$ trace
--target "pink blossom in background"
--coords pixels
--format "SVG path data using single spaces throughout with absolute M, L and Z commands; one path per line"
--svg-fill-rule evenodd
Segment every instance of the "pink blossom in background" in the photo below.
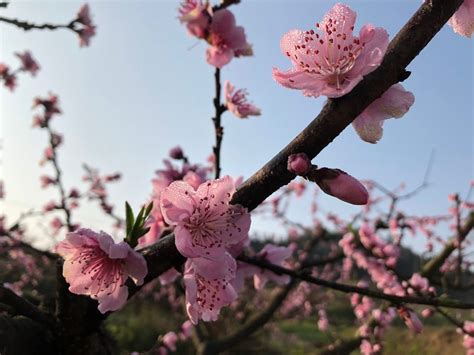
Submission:
M 320 309 L 318 312 L 318 322 L 317 322 L 319 330 L 323 331 L 324 332 L 328 330 L 329 326 L 329 322 L 328 320 L 326 311 L 324 309 Z
M 206 52 L 207 62 L 215 67 L 220 68 L 229 63 L 234 57 L 245 56 L 249 56 L 254 55 L 250 44 L 247 42 L 244 28 L 240 26 L 236 26 L 235 18 L 231 11 L 225 9 L 214 12 L 209 30 L 208 42 L 210 45 Z
M 169 349 L 173 351 L 176 351 L 176 344 L 178 340 L 178 337 L 175 332 L 167 332 L 163 337 L 162 343 Z
M 423 318 L 427 318 L 431 317 L 434 313 L 434 310 L 430 308 L 426 308 L 422 310 L 421 314 Z
M 228 110 L 236 116 L 240 118 L 246 118 L 249 116 L 258 116 L 261 114 L 261 110 L 252 104 L 247 101 L 247 91 L 244 89 L 240 89 L 234 92 L 234 87 L 229 81 L 225 81 L 224 88 L 225 104 Z
M 357 205 L 363 205 L 367 203 L 368 199 L 368 193 L 364 186 L 356 179 L 350 175 L 339 169 L 319 168 L 321 169 L 314 170 L 309 178 L 317 183 L 320 188 L 326 193 L 339 199 L 346 202 Z
M 182 324 L 181 329 L 180 338 L 183 340 L 185 340 L 189 338 L 192 334 L 192 330 L 194 326 L 190 320 L 187 320 Z
M 175 268 L 171 268 L 159 276 L 159 278 L 160 284 L 164 286 L 173 283 L 181 274 L 174 269 Z
M 380 64 L 388 46 L 388 33 L 382 28 L 377 28 L 369 24 L 362 27 L 358 37 L 353 36 L 356 13 L 346 5 L 338 3 L 326 14 L 322 22 L 316 25 L 316 31 L 312 29 L 307 31 L 293 30 L 284 35 L 280 45 L 282 51 L 291 61 L 294 67 L 285 72 L 273 68 L 273 76 L 276 81 L 287 88 L 302 90 L 305 96 L 317 97 L 323 95 L 332 98 L 343 96 L 352 90 L 363 77 L 377 68 Z
M 34 58 L 32 56 L 30 51 L 26 51 L 22 53 L 15 53 L 15 54 L 20 60 L 22 64 L 21 69 L 22 70 L 29 72 L 32 76 L 36 76 L 37 72 L 40 68 L 38 64 Z
M 465 37 L 471 38 L 474 28 L 474 0 L 464 0 L 464 1 L 459 8 L 455 13 L 450 19 L 448 23 L 453 29 L 457 33 Z
M 160 201 L 161 210 L 165 221 L 170 225 L 176 226 L 174 231 L 176 240 L 176 246 L 180 253 L 189 258 L 202 257 L 217 260 L 223 257 L 227 247 L 247 239 L 250 226 L 250 216 L 246 209 L 241 206 L 228 204 L 235 190 L 233 179 L 227 176 L 220 179 L 202 183 L 197 190 L 187 183 L 182 181 L 175 181 L 162 191 Z
M 75 232 L 68 233 L 65 240 L 56 245 L 56 252 L 64 258 L 63 275 L 70 286 L 69 291 L 76 294 L 87 295 L 99 302 L 98 308 L 101 313 L 117 310 L 123 307 L 128 297 L 128 288 L 124 285 L 129 276 L 137 285 L 141 285 L 147 273 L 147 266 L 144 257 L 135 251 L 125 242 L 115 243 L 111 236 L 103 232 L 97 233 L 88 229 L 80 229 Z
M 200 318 L 204 321 L 213 321 L 217 320 L 221 308 L 228 305 L 237 298 L 237 294 L 233 287 L 229 281 L 235 277 L 236 266 L 236 262 L 229 254 L 225 254 L 223 258 L 219 261 L 212 261 L 204 258 L 190 259 L 186 261 L 183 279 L 186 291 L 186 307 L 189 318 L 193 324 L 197 324 Z
M 365 339 L 361 341 L 360 350 L 361 354 L 366 355 L 374 355 L 378 354 L 381 350 L 381 345 L 379 344 L 372 344 L 367 340 Z
M 76 30 L 77 34 L 79 35 L 80 43 L 80 47 L 84 47 L 89 46 L 90 40 L 96 33 L 96 26 L 93 24 L 91 16 L 90 9 L 88 4 L 82 5 L 77 14 L 76 22 L 81 24 L 82 26 L 81 28 Z
M 41 106 L 44 110 L 44 117 L 40 117 L 43 121 L 37 125 L 42 127 L 45 121 L 47 121 L 57 114 L 61 114 L 61 111 L 59 107 L 59 100 L 58 96 L 50 92 L 47 98 L 36 97 L 33 102 L 33 108 Z
M 9 67 L 2 63 L 0 63 L 0 77 L 4 82 L 4 86 L 6 87 L 11 91 L 15 90 L 16 84 L 16 77 L 14 74 L 10 73 L 10 71 Z
M 410 329 L 416 333 L 421 333 L 422 329 L 423 329 L 423 325 L 417 315 L 414 311 L 408 308 L 404 307 L 401 307 L 397 309 L 400 316 L 407 326 Z
M 272 264 L 276 265 L 281 266 L 285 259 L 289 258 L 293 254 L 290 248 L 281 246 L 277 246 L 270 244 L 266 244 L 262 250 L 257 254 L 256 258 L 262 259 Z M 254 285 L 255 289 L 259 290 L 263 289 L 268 281 L 272 281 L 278 284 L 287 284 L 290 280 L 289 275 L 279 275 L 272 272 L 268 270 L 264 269 L 251 265 L 248 266 L 251 268 L 254 280 Z
M 303 176 L 309 171 L 312 166 L 311 162 L 307 155 L 304 153 L 299 153 L 295 154 L 291 154 L 288 158 L 287 165 L 287 170 L 294 174 Z
M 53 185 L 57 183 L 56 179 L 45 175 L 41 175 L 43 176 L 40 176 L 41 187 L 44 188 L 48 187 L 49 185 Z
M 365 141 L 371 143 L 376 143 L 382 138 L 383 132 L 383 124 L 386 119 L 393 118 L 400 118 L 405 115 L 413 104 L 415 99 L 413 94 L 410 92 L 405 90 L 401 84 L 396 84 L 391 87 L 379 98 L 373 102 L 353 121 L 352 125 L 361 138 Z
M 209 28 L 211 20 L 211 16 L 212 10 L 211 6 L 207 3 L 203 4 L 201 0 L 184 0 L 181 4 L 179 10 L 179 19 L 181 23 L 185 23 L 189 34 L 190 34 L 198 38 L 206 38 Z

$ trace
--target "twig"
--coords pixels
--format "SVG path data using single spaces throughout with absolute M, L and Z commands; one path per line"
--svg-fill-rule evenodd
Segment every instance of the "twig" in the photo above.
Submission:
M 75 31 L 77 30 L 74 27 L 76 20 L 71 21 L 69 24 L 63 25 L 47 24 L 49 23 L 42 24 L 38 24 L 30 23 L 26 21 L 22 21 L 17 19 L 12 19 L 0 16 L 0 22 L 3 22 L 14 25 L 19 28 L 25 30 L 23 31 L 28 31 L 33 29 L 44 30 L 68 29 Z
M 459 231 L 458 236 L 454 237 L 448 242 L 444 248 L 439 254 L 428 261 L 423 267 L 421 273 L 423 277 L 429 278 L 441 267 L 444 262 L 452 253 L 457 247 L 458 243 L 463 241 L 474 227 L 474 212 L 471 212 L 464 224 Z
M 214 160 L 215 178 L 219 179 L 221 170 L 220 161 L 221 146 L 224 132 L 222 127 L 221 122 L 222 113 L 225 112 L 226 108 L 225 106 L 221 105 L 221 90 L 220 73 L 220 69 L 216 67 L 214 76 L 215 80 L 215 96 L 213 100 L 214 105 L 215 109 L 215 115 L 212 119 L 214 124 L 216 142 L 213 148 L 214 156 Z
M 311 276 L 307 273 L 288 269 L 259 259 L 251 258 L 242 254 L 238 259 L 239 260 L 269 270 L 281 275 L 284 274 L 317 285 L 330 288 L 341 292 L 350 293 L 356 293 L 368 296 L 374 298 L 383 299 L 398 305 L 406 303 L 420 304 L 445 307 L 449 308 L 474 309 L 474 303 L 465 303 L 457 300 L 442 298 L 425 298 L 409 296 L 395 296 L 372 290 L 325 280 Z

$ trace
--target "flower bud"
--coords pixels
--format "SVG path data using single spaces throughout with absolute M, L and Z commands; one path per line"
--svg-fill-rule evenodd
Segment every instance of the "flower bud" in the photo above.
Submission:
M 422 322 L 421 322 L 416 313 L 412 310 L 406 307 L 401 307 L 397 309 L 400 316 L 405 323 L 407 327 L 416 333 L 421 333 L 423 326 Z
M 184 158 L 184 154 L 180 146 L 177 146 L 173 148 L 169 151 L 169 156 L 173 159 L 179 160 Z
M 312 181 L 316 182 L 321 189 L 326 193 L 348 203 L 356 205 L 365 205 L 368 201 L 368 193 L 365 187 L 356 179 L 350 175 L 339 169 L 322 168 L 312 171 L 308 178 Z
M 305 153 L 296 153 L 298 154 L 293 154 L 288 157 L 287 169 L 292 173 L 298 175 L 306 175 L 309 171 L 311 167 L 311 163 L 310 160 Z

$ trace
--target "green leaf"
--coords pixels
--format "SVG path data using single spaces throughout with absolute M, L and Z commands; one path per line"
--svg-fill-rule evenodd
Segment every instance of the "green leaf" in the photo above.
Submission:
M 126 238 L 128 238 L 129 237 L 134 225 L 134 216 L 133 211 L 128 202 L 125 202 L 126 216 Z

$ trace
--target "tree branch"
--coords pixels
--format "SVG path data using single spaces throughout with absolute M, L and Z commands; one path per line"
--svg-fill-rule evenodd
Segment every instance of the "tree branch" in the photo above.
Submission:
M 50 325 L 54 323 L 54 318 L 48 314 L 40 310 L 34 305 L 29 302 L 25 299 L 17 295 L 9 289 L 2 286 L 0 286 L 0 302 L 7 305 L 11 306 L 13 308 L 17 315 L 21 315 L 29 318 L 40 323 Z
M 471 212 L 468 217 L 464 225 L 460 228 L 458 236 L 454 237 L 449 241 L 441 252 L 435 257 L 434 257 L 427 262 L 422 269 L 421 274 L 424 277 L 429 278 L 441 267 L 444 262 L 452 253 L 457 247 L 458 243 L 463 241 L 474 227 L 474 212 Z
M 290 276 L 310 283 L 329 288 L 342 292 L 349 293 L 356 293 L 379 299 L 383 299 L 391 302 L 397 305 L 400 304 L 408 303 L 438 306 L 449 308 L 470 309 L 474 309 L 474 303 L 466 303 L 451 299 L 443 298 L 425 298 L 409 296 L 397 296 L 386 294 L 381 292 L 340 283 L 330 281 L 314 277 L 305 272 L 291 270 L 277 265 L 272 264 L 260 259 L 251 258 L 242 254 L 237 259 L 244 262 L 272 271 L 277 274 Z

